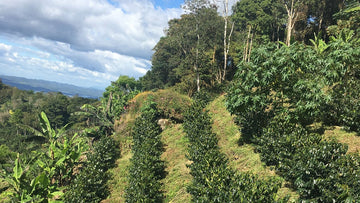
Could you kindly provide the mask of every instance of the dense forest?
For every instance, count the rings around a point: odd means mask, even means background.
[[[121,76],[107,87],[99,100],[79,97],[69,97],[59,93],[45,93],[19,90],[4,84],[0,81],[0,188],[1,192],[0,201],[8,202],[185,202],[360,202],[360,160],[359,151],[348,152],[349,146],[338,137],[330,137],[325,133],[338,127],[345,133],[354,133],[356,138],[360,132],[360,1],[353,0],[239,0],[229,9],[228,0],[223,0],[220,7],[208,0],[185,0],[183,8],[186,12],[178,19],[170,20],[164,35],[154,47],[151,70],[138,80],[127,76]],[[258,173],[256,169],[245,171],[238,162],[241,158],[239,149],[250,149],[246,153],[258,158],[263,172]],[[223,146],[240,132],[229,152]],[[265,170],[272,171],[265,175]]]

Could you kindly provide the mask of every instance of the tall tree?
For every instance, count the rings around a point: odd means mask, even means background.
[[[224,24],[224,64],[222,76],[220,70],[220,75],[221,79],[220,82],[225,80],[228,63],[228,55],[230,47],[231,37],[233,32],[234,26],[234,22],[230,22],[231,26],[231,28],[229,34],[228,33],[229,12],[229,1],[227,0],[223,0],[224,6],[223,14]]]
[[[70,113],[67,108],[69,104],[69,101],[67,97],[61,93],[49,93],[45,100],[43,101],[42,110],[44,111],[51,121],[51,125],[57,128],[65,125],[69,123]]]
[[[272,0],[242,0],[237,2],[233,9],[233,13],[232,18],[235,23],[237,31],[242,32],[246,31],[247,35],[246,40],[244,47],[244,51],[243,58],[244,61],[249,61],[254,40],[258,34],[262,42],[264,38],[269,39],[272,34],[272,27],[268,25],[272,25],[274,21],[273,13],[272,15],[273,10],[272,6],[274,5]]]
[[[196,38],[195,53],[195,59],[193,63],[193,67],[196,74],[196,82],[197,92],[201,91],[200,90],[200,82],[199,61],[199,53],[201,37],[200,30],[200,26],[202,26],[201,17],[199,14],[201,14],[201,10],[213,7],[214,9],[214,7],[213,3],[212,5],[209,0],[185,0],[185,5],[186,6],[182,7],[192,14],[196,14],[194,16],[195,23],[194,26]]]
[[[211,4],[204,5],[189,1],[188,7],[185,9],[190,9],[187,14],[182,15],[180,19],[173,19],[169,21],[168,28],[165,32],[166,36],[161,38],[154,49],[155,52],[152,58],[152,69],[140,80],[146,90],[150,89],[166,87],[176,85],[178,89],[191,95],[196,91],[200,90],[200,87],[208,87],[214,85],[216,76],[215,72],[218,73],[222,69],[223,55],[222,57],[223,43],[222,39],[223,31],[223,19],[218,14],[216,8]]]

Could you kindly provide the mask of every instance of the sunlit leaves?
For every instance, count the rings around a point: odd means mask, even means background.
[[[163,146],[160,135],[161,131],[160,127],[157,123],[157,121],[159,114],[155,103],[152,102],[143,109],[141,116],[136,119],[133,137],[133,142],[132,151],[133,155],[131,159],[131,164],[129,168],[129,175],[128,179],[129,183],[126,189],[126,202],[161,202],[163,198],[163,194],[161,190],[161,185],[160,180],[165,177],[164,163],[161,159],[161,155],[163,151]]]
[[[228,161],[224,154],[220,153],[217,136],[212,132],[210,116],[204,109],[205,105],[200,99],[195,101],[185,115],[185,120],[183,125],[189,142],[187,157],[191,162],[188,166],[193,179],[192,183],[187,189],[192,196],[194,202],[248,202],[255,201],[274,202],[276,194],[282,182],[274,178],[262,180],[254,175],[244,173],[236,174],[228,165]]]

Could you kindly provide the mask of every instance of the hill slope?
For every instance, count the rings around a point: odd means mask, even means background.
[[[208,105],[207,109],[209,110],[213,120],[213,132],[217,134],[219,139],[219,144],[221,151],[227,155],[231,167],[242,172],[251,172],[263,176],[273,176],[277,175],[261,162],[259,154],[254,153],[254,147],[250,145],[244,145],[240,146],[236,143],[240,137],[237,125],[233,122],[233,118],[225,107],[224,96],[220,96]],[[190,163],[185,156],[188,142],[182,129],[182,124],[170,124],[162,133],[162,139],[165,146],[165,150],[162,157],[166,164],[166,168],[167,176],[162,180],[163,184],[163,190],[166,197],[165,202],[190,202],[191,196],[186,192],[186,188],[189,184],[191,180],[191,176],[189,170],[185,165]],[[122,156],[117,162],[118,166],[112,170],[113,175],[113,179],[110,184],[112,192],[110,197],[103,202],[124,202],[124,190],[126,186],[127,167],[129,166],[131,155],[130,149],[131,141],[131,137],[119,135],[118,139],[121,141],[122,152]],[[297,194],[287,187],[283,187],[279,192],[280,197],[288,194],[292,196],[292,199],[296,199]],[[129,120],[131,125],[132,119]]]

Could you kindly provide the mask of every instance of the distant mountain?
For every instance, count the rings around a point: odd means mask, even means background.
[[[102,96],[103,90],[96,89],[94,88],[90,88],[80,87],[68,84],[42,80],[30,79],[20,77],[0,75],[1,80],[4,84],[16,87],[19,89],[24,90],[30,90],[42,92],[60,92],[68,96],[73,96],[77,95],[81,97],[92,98],[98,98]]]

